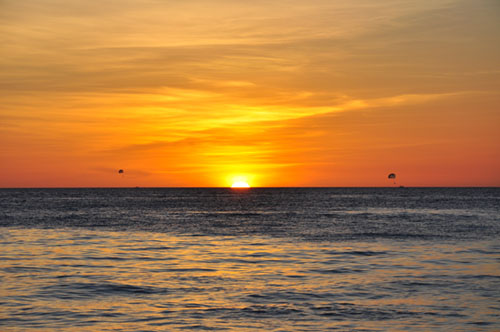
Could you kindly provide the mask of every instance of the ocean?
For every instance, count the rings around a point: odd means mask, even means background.
[[[240,189],[212,188],[89,188],[85,189],[0,189],[0,331],[500,331],[500,188],[262,188]]]

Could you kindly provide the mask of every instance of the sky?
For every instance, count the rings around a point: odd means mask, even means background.
[[[246,181],[252,186],[393,186],[387,175],[396,172],[398,186],[500,186],[500,2],[496,0],[354,0],[350,1],[318,0],[237,1],[233,0],[85,0],[0,0],[0,187],[60,187],[183,186],[196,187],[229,186],[236,181]]]

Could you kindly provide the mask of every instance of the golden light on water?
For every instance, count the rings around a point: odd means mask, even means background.
[[[24,325],[32,322],[51,331],[57,322],[53,317],[70,319],[74,313],[94,313],[78,316],[79,321],[97,330],[107,329],[163,331],[166,325],[177,331],[191,325],[194,312],[209,329],[223,328],[232,331],[267,330],[263,324],[283,327],[282,330],[296,331],[295,320],[282,319],[285,314],[299,319],[315,330],[345,329],[351,326],[358,328],[403,331],[410,325],[431,331],[442,325],[445,316],[456,311],[456,304],[469,300],[478,306],[463,307],[464,318],[456,323],[445,321],[450,324],[462,324],[474,319],[493,323],[495,311],[487,309],[492,301],[467,287],[459,291],[451,286],[442,286],[453,294],[447,297],[440,292],[416,292],[407,298],[405,288],[391,288],[395,283],[421,281],[430,271],[438,276],[455,275],[459,278],[466,278],[471,285],[493,291],[494,283],[474,276],[494,275],[498,268],[493,254],[477,254],[491,251],[493,241],[468,242],[468,250],[462,252],[463,243],[448,242],[429,247],[417,242],[409,242],[403,247],[390,241],[350,242],[351,247],[337,242],[300,241],[300,248],[296,239],[282,239],[256,235],[223,237],[208,235],[196,238],[171,234],[136,231],[132,232],[74,229],[43,230],[9,228],[1,254],[12,259],[0,260],[0,268],[8,272],[0,285],[0,291],[19,307],[6,310],[6,317],[17,317],[14,310],[26,304],[24,298],[30,296],[29,310],[23,311]],[[44,266],[55,267],[44,272],[44,279],[20,269],[20,265],[40,269]],[[405,319],[373,320],[373,314],[384,315],[388,313]],[[104,275],[117,276],[114,280],[91,280],[85,275]],[[349,297],[349,303],[344,304],[335,297],[327,296],[332,288],[341,297]],[[36,315],[47,306],[47,299],[53,299],[46,315]],[[325,319],[329,316],[345,315],[345,320]],[[60,275],[79,276],[76,280],[60,279]],[[94,319],[101,312],[110,316],[103,320]],[[89,258],[81,254],[77,247],[93,254]],[[254,303],[265,293],[266,303]],[[371,290],[369,294],[353,291],[360,288]],[[425,310],[427,316],[407,314]],[[75,326],[74,331],[88,331],[85,327]],[[450,259],[456,260],[455,264],[439,264]],[[405,310],[394,312],[395,306],[403,306]],[[65,310],[69,306],[73,309],[69,314]],[[243,318],[247,327],[240,326]],[[120,306],[115,300],[120,295]],[[376,265],[384,268],[371,269]],[[130,317],[124,322],[122,316]],[[141,301],[136,301],[139,292]]]

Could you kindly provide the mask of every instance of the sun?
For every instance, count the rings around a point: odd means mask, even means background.
[[[255,183],[254,182],[254,176],[250,174],[234,174],[232,175],[228,175],[226,179],[226,183],[232,188],[240,188],[242,189],[247,188],[251,188],[251,184]]]
[[[231,186],[231,188],[250,188],[250,186],[247,182],[243,181],[238,181],[234,182]]]

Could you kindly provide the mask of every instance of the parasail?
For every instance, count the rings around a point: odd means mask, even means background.
[[[124,172],[123,168],[122,170],[121,168],[118,172],[119,174],[123,174]]]
[[[396,184],[396,179],[395,181],[396,177],[396,174],[395,173],[391,173],[388,175],[388,179],[390,180],[392,179],[394,184]]]

